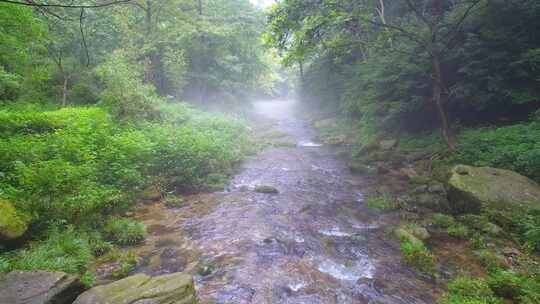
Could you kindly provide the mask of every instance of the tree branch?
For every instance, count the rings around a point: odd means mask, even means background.
[[[13,0],[0,0],[0,3],[6,3],[18,5],[37,7],[48,7],[71,8],[85,8],[89,9],[96,8],[100,8],[120,4],[128,3],[133,0],[118,0],[110,2],[99,4],[81,5],[50,3],[39,3],[32,0],[29,0],[25,2]]]

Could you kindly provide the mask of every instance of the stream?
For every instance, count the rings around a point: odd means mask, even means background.
[[[226,191],[187,196],[184,206],[170,210],[159,203],[143,205],[136,213],[136,217],[147,225],[148,241],[137,251],[144,258],[136,271],[155,274],[184,271],[195,275],[198,294],[203,303],[265,304],[270,303],[326,304],[343,303],[434,303],[433,290],[428,283],[400,262],[399,246],[386,237],[384,218],[379,213],[364,206],[363,186],[368,183],[365,177],[351,175],[345,164],[332,149],[313,141],[314,132],[295,110],[295,102],[290,100],[256,101],[253,106],[256,124],[259,129],[279,131],[284,134],[283,140],[294,142],[297,146],[270,147],[245,161]],[[269,185],[279,189],[279,194],[258,193],[253,190],[256,185]]]

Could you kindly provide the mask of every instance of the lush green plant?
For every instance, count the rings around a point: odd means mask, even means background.
[[[504,127],[494,128],[468,129],[458,137],[458,151],[450,158],[455,162],[459,162],[479,166],[489,166],[508,169],[516,171],[535,180],[540,181],[540,142],[537,135],[540,131],[540,123],[535,122],[527,124],[518,124]]]
[[[484,238],[481,234],[477,233],[474,233],[471,238],[471,247],[474,249],[483,249],[487,246],[486,245]]]
[[[435,225],[442,228],[448,228],[454,225],[455,223],[455,221],[453,217],[452,216],[440,213],[435,213],[432,218]]]
[[[93,257],[93,251],[86,234],[77,232],[73,227],[69,227],[63,231],[58,228],[52,228],[48,234],[48,238],[42,241],[32,242],[28,247],[4,256],[3,261],[4,267],[9,263],[8,269],[13,269],[32,270],[37,269],[53,271],[61,271],[74,274],[84,274],[92,270],[89,267]]]
[[[518,223],[521,233],[521,237],[524,241],[526,245],[534,251],[540,252],[540,210],[533,210],[526,214],[525,216],[521,217]]]
[[[474,252],[475,259],[487,269],[491,271],[499,269],[503,269],[508,267],[504,257],[493,252],[493,251],[486,249],[482,249]]]
[[[459,277],[448,284],[448,294],[443,297],[438,303],[441,304],[498,304],[503,302],[495,296],[493,292],[484,281],[467,277]]]
[[[134,245],[140,243],[144,241],[145,235],[145,228],[143,224],[130,219],[124,218],[118,218],[114,217],[109,219],[104,228],[104,232],[107,239],[119,245]]]
[[[128,253],[122,253],[118,256],[117,260],[118,264],[112,272],[111,274],[113,278],[118,279],[124,278],[124,277],[128,276],[130,272],[134,270],[138,263],[138,261],[137,257],[135,253],[131,251],[126,252]]]
[[[537,303],[540,301],[540,280],[536,277],[529,276],[524,274],[509,270],[497,270],[488,277],[487,282],[496,295],[508,299],[512,300],[516,303],[522,303],[526,304]]]
[[[455,224],[447,228],[447,232],[450,236],[461,239],[466,239],[469,237],[470,233],[469,229],[465,226],[465,225],[457,223],[459,224]]]
[[[432,275],[435,270],[435,259],[432,253],[429,251],[421,240],[416,240],[412,241],[408,239],[404,238],[400,240],[400,249],[403,256],[405,262],[409,265],[415,268],[424,273]]]

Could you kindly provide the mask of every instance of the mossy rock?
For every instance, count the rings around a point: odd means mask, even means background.
[[[95,287],[80,295],[73,304],[113,304],[136,303],[169,304],[196,304],[197,302],[193,280],[191,276],[183,273],[175,273],[151,278],[144,274],[139,274],[105,285]]]
[[[521,211],[528,210],[532,208],[540,208],[540,186],[530,179],[510,170],[499,169],[488,167],[476,167],[461,165],[453,167],[449,183],[450,189],[449,193],[452,204],[452,209],[457,212],[470,213],[475,213],[485,210],[504,210]]]
[[[373,172],[373,170],[368,166],[361,162],[352,162],[348,164],[348,166],[349,170],[353,173],[367,174]]]
[[[409,242],[409,243],[423,246],[423,242],[406,229],[402,227],[394,230],[394,236],[395,236],[402,242]]]
[[[278,189],[272,186],[266,185],[257,185],[254,190],[259,193],[273,194],[277,194],[279,193]]]
[[[423,241],[426,240],[430,238],[430,235],[426,228],[419,226],[415,224],[411,224],[403,227],[402,228],[417,238]]]
[[[396,147],[398,143],[399,142],[395,139],[387,139],[385,140],[381,140],[379,143],[379,148],[383,150],[390,150]]]
[[[27,217],[19,213],[13,206],[9,201],[0,199],[0,239],[11,240],[20,237],[25,233],[28,228],[28,221]]]
[[[449,209],[449,203],[447,198],[445,195],[437,193],[421,192],[419,193],[414,193],[409,195],[405,200],[408,205],[411,205],[429,209],[434,211],[443,212],[447,212]]]

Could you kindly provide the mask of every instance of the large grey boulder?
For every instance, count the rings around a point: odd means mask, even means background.
[[[77,298],[74,304],[173,304],[195,304],[197,303],[193,280],[191,276],[181,273],[174,273],[161,276],[153,277],[143,274],[137,274],[109,284],[95,287],[85,292]]]
[[[530,179],[512,171],[487,167],[476,167],[461,165],[453,167],[449,181],[450,190],[449,195],[454,210],[464,212],[478,212],[482,210],[507,210],[511,211],[526,210],[532,208],[540,208],[540,186]]]
[[[4,304],[65,304],[72,303],[80,293],[84,292],[84,287],[77,277],[61,272],[51,272],[39,271],[13,271],[1,277],[0,278],[0,303]]]

